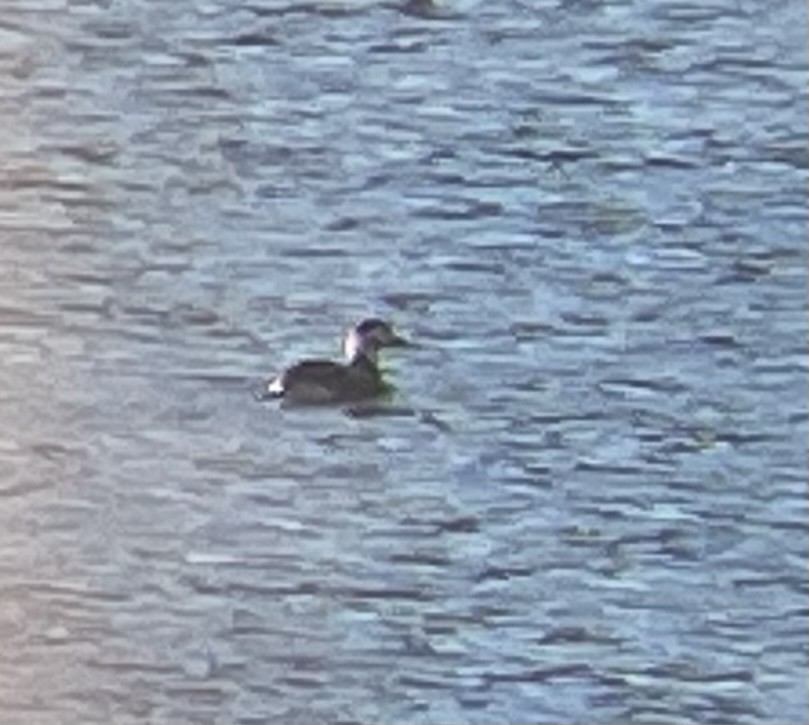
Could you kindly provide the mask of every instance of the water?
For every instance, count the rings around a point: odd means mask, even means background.
[[[0,698],[4,723],[471,722],[807,722],[807,11],[804,3],[575,2],[313,3],[194,1],[167,3],[19,0],[0,9],[0,230],[0,637]],[[304,355],[336,355],[342,328],[369,313],[391,318],[418,346],[385,359],[398,393],[373,408],[294,410],[254,402],[263,377]]]

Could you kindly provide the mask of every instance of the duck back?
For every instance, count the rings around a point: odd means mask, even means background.
[[[364,399],[379,394],[383,389],[381,376],[375,365],[364,356],[360,356],[347,365],[325,360],[309,360],[300,362],[287,370],[270,384],[268,391],[272,394],[292,402],[306,404],[320,404]]]

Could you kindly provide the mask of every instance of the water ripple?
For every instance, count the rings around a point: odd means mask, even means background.
[[[794,721],[806,713],[806,439],[806,6],[667,0],[646,9],[584,0],[558,5],[412,1],[71,5],[31,0],[0,9],[0,143],[4,160],[0,193],[0,364],[1,631],[0,702],[8,719],[29,722],[183,722]],[[390,317],[415,345],[383,360],[392,398],[342,409],[295,410],[253,400],[265,377],[302,356],[338,357],[341,329],[370,314]]]

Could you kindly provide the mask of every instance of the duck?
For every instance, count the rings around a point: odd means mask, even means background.
[[[323,404],[353,402],[374,398],[388,391],[378,364],[378,353],[381,348],[408,346],[408,341],[395,332],[391,324],[379,318],[365,318],[346,332],[343,343],[345,363],[328,360],[316,359],[304,360],[285,370],[268,382],[263,398],[282,398],[288,402],[298,404]]]

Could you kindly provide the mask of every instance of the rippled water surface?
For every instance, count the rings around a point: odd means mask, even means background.
[[[806,722],[807,695],[807,10],[805,2],[638,0],[395,2],[17,0],[0,5],[0,647],[0,720],[10,723],[509,722]],[[335,355],[344,326],[371,313],[389,318],[417,344],[385,359],[397,393],[371,407],[302,410],[255,402],[263,377],[303,355]]]

